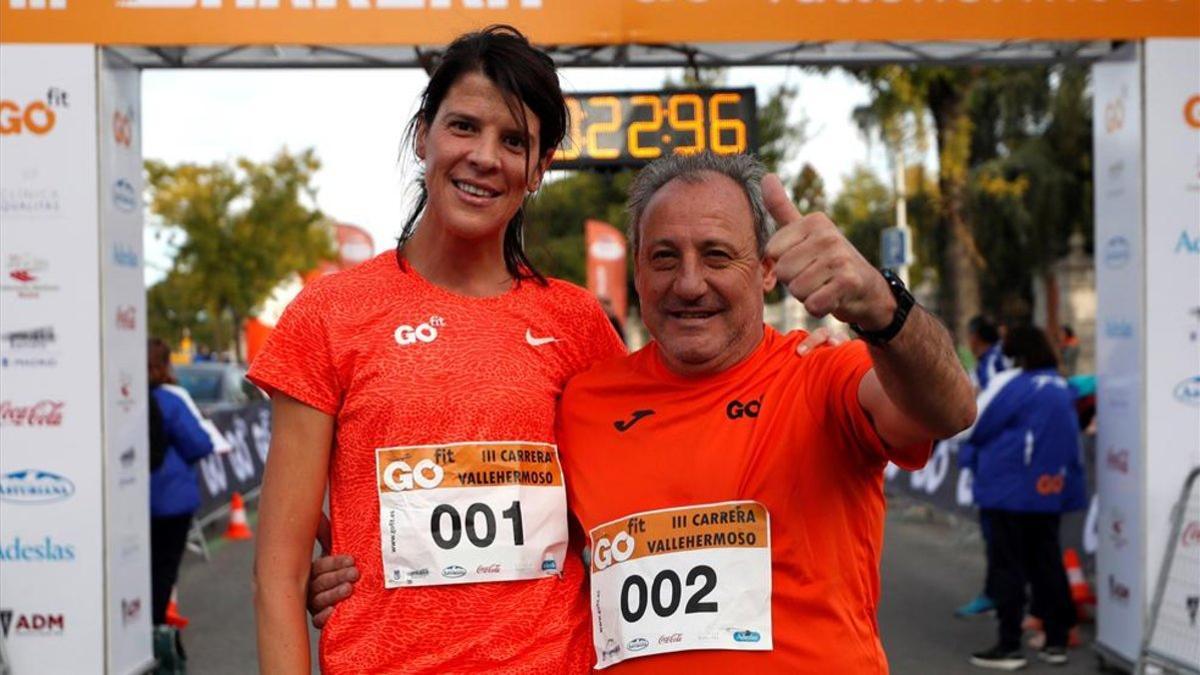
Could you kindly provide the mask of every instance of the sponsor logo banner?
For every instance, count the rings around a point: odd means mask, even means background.
[[[0,543],[0,562],[9,563],[69,563],[76,560],[76,551],[74,545],[55,540],[52,536],[47,535],[38,540],[16,536]]]
[[[0,501],[13,503],[38,504],[63,501],[71,497],[75,492],[75,485],[69,478],[49,471],[34,469],[26,469],[0,475]]]
[[[23,636],[51,636],[62,635],[65,631],[66,624],[64,615],[60,613],[32,613],[17,612],[13,609],[3,608],[0,611],[0,634],[5,638]]]
[[[57,427],[62,425],[65,402],[46,399],[29,404],[15,403],[9,400],[0,401],[0,426],[44,427],[51,426]]]

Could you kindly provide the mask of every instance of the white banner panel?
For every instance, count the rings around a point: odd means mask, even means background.
[[[97,445],[102,436],[99,331],[97,184],[96,58],[93,46],[0,46],[0,350],[0,545],[0,624],[15,673],[100,673],[104,670],[103,467]]]
[[[152,662],[149,530],[148,526],[149,482],[148,461],[146,337],[142,239],[142,177],[140,137],[140,73],[102,56],[99,71],[99,142],[101,314],[101,332],[103,339],[105,503],[108,648],[108,673],[128,673],[142,670]]]
[[[1143,531],[1142,496],[1145,452],[1143,442],[1144,405],[1143,392],[1143,279],[1141,126],[1141,93],[1140,62],[1134,59],[1102,63],[1093,66],[1094,108],[1093,120],[1097,290],[1099,298],[1097,316],[1097,490],[1099,502],[1097,565],[1098,642],[1131,661],[1137,658],[1142,632],[1147,577],[1143,565]]]
[[[1200,466],[1200,282],[1200,40],[1148,40],[1145,47],[1146,175],[1146,326],[1147,457],[1145,483],[1146,567],[1152,580],[1157,578],[1170,535],[1170,514],[1190,468]],[[1162,600],[1164,607],[1183,614],[1189,598],[1167,594]],[[1192,621],[1193,645],[1200,642],[1200,622]],[[1195,658],[1195,650],[1178,652]],[[1192,579],[1200,578],[1200,569],[1194,569]],[[1189,665],[1200,670],[1200,662]]]

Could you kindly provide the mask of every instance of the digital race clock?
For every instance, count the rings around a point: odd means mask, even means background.
[[[754,88],[711,90],[679,90],[644,92],[579,92],[565,96],[571,119],[569,133],[555,156],[552,169],[580,169],[616,166],[640,166],[661,156],[692,153],[708,149],[719,154],[754,152],[757,148],[756,100]]]

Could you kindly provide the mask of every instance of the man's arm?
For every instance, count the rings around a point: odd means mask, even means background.
[[[861,381],[858,398],[882,439],[894,448],[951,436],[970,425],[975,415],[975,402],[968,376],[957,361],[948,333],[932,315],[915,306],[900,331],[887,345],[869,348],[874,367]],[[880,330],[891,323],[897,302],[884,278],[822,213],[803,216],[790,201],[778,177],[769,174],[763,181],[763,195],[766,206],[779,227],[765,249],[776,276],[812,315],[820,317],[829,314],[844,322],[857,324],[867,330]]]
[[[868,347],[875,368],[864,377],[859,390],[859,402],[871,417],[879,436],[892,447],[901,447],[938,438],[948,438],[970,426],[976,415],[975,399],[969,378],[956,357],[947,331],[935,318],[922,308],[915,306],[901,331],[886,345]]]

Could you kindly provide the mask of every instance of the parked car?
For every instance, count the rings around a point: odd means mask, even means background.
[[[175,366],[174,371],[179,384],[188,391],[203,414],[208,417],[214,412],[241,407],[247,404],[267,400],[266,395],[252,383],[245,379],[246,369],[238,363],[202,362]]]

